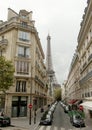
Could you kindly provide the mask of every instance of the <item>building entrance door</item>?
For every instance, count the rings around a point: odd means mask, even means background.
[[[92,118],[92,110],[89,110],[90,118]]]
[[[27,97],[25,96],[14,96],[12,99],[12,117],[23,117],[27,116]]]

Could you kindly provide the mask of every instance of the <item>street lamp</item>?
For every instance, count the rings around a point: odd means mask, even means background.
[[[36,109],[37,101],[38,100],[34,99],[34,124],[36,124]]]
[[[30,104],[32,104],[32,71],[33,69],[31,65],[31,81],[30,94]],[[31,109],[33,108],[30,108],[29,114],[30,112],[29,119],[29,123],[31,126],[31,116],[32,114]]]

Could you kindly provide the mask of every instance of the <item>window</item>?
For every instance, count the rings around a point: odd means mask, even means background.
[[[85,97],[87,97],[87,93],[85,93]]]
[[[84,94],[82,94],[82,98],[84,98]]]
[[[21,18],[25,19],[26,17],[26,15],[21,15]]]
[[[92,95],[92,90],[91,92],[91,97]]]
[[[90,92],[88,92],[88,97],[90,97]]]
[[[26,92],[26,81],[17,81],[16,84],[16,92]]]
[[[26,81],[22,81],[22,92],[26,92]]]
[[[21,46],[19,46],[18,49],[18,56],[21,57],[29,57],[30,53],[29,55],[29,47]]]
[[[27,22],[21,22],[21,26],[23,27],[27,27]]]
[[[23,61],[17,61],[16,64],[16,72],[20,74],[24,74],[22,75],[26,74],[29,74],[29,62]]]
[[[18,36],[19,40],[25,41],[29,41],[30,39],[30,37],[28,36],[30,36],[28,32],[19,31],[19,35]]]

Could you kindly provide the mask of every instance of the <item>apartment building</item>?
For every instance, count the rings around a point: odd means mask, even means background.
[[[66,85],[67,97],[67,103],[69,104],[70,103],[71,104],[76,101],[77,101],[77,104],[79,100],[80,102],[81,98],[81,90],[79,84],[79,80],[80,76],[79,71],[79,61],[78,54],[77,50],[76,50],[71,63],[69,73],[67,79]]]
[[[46,72],[46,68],[44,62],[44,58],[45,58],[43,50],[41,44],[38,34],[38,33],[35,27],[35,22],[36,21],[32,20],[32,11],[29,12],[25,10],[20,10],[19,13],[17,13],[13,10],[9,8],[8,7],[8,12],[7,21],[0,21],[0,45],[1,43],[0,49],[1,55],[5,57],[7,60],[11,60],[13,62],[15,70],[14,75],[14,82],[10,89],[6,92],[5,103],[5,113],[13,117],[24,117],[29,115],[29,104],[31,104],[33,105],[32,110],[36,110],[41,107],[47,105],[47,102],[51,102],[47,100],[49,100],[48,89],[48,85]]]
[[[85,112],[87,115],[88,116],[92,118],[92,1],[90,0],[88,0],[87,3],[88,4],[86,8],[85,7],[85,12],[83,16],[83,21],[82,19],[80,31],[78,37],[78,51],[79,55],[80,71],[80,80],[79,82],[81,90],[81,96],[83,100],[83,104],[82,104],[84,108]]]
[[[76,105],[78,102],[76,101],[81,101],[81,105],[83,106],[86,117],[91,118],[92,118],[92,1],[90,0],[88,0],[87,3],[88,4],[86,8],[85,7],[85,12],[83,16],[83,21],[82,19],[80,30],[78,36],[78,44],[76,50],[76,51],[72,60],[69,73],[67,80],[66,86],[67,91],[67,95],[68,99],[67,102],[70,98],[70,103],[74,103],[74,101]]]
[[[62,85],[61,88],[61,95],[62,101],[66,103],[67,101],[67,97],[68,99],[67,94],[67,88],[66,87],[67,81],[65,80]]]

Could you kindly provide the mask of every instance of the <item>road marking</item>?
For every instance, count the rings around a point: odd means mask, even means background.
[[[52,128],[52,126],[42,126],[38,129],[41,130],[51,130]],[[54,126],[53,130],[59,130],[57,129],[64,130],[66,129],[64,128],[59,128],[55,126]],[[71,130],[70,128],[69,130]]]
[[[39,130],[43,130],[43,127],[45,126],[40,126]]]
[[[52,130],[52,126],[40,126],[39,130]],[[62,130],[66,130],[66,129],[62,127],[63,128],[59,128],[55,126],[54,126],[53,130],[59,130],[57,129]],[[72,129],[67,129],[70,130],[79,130],[79,128],[74,128]]]
[[[65,130],[65,128],[61,128],[61,130]]]
[[[57,130],[57,127],[54,126],[54,130]]]
[[[39,129],[39,130],[46,130],[46,126],[41,126]],[[47,127],[48,128],[48,127]],[[49,129],[48,129],[49,130]]]

